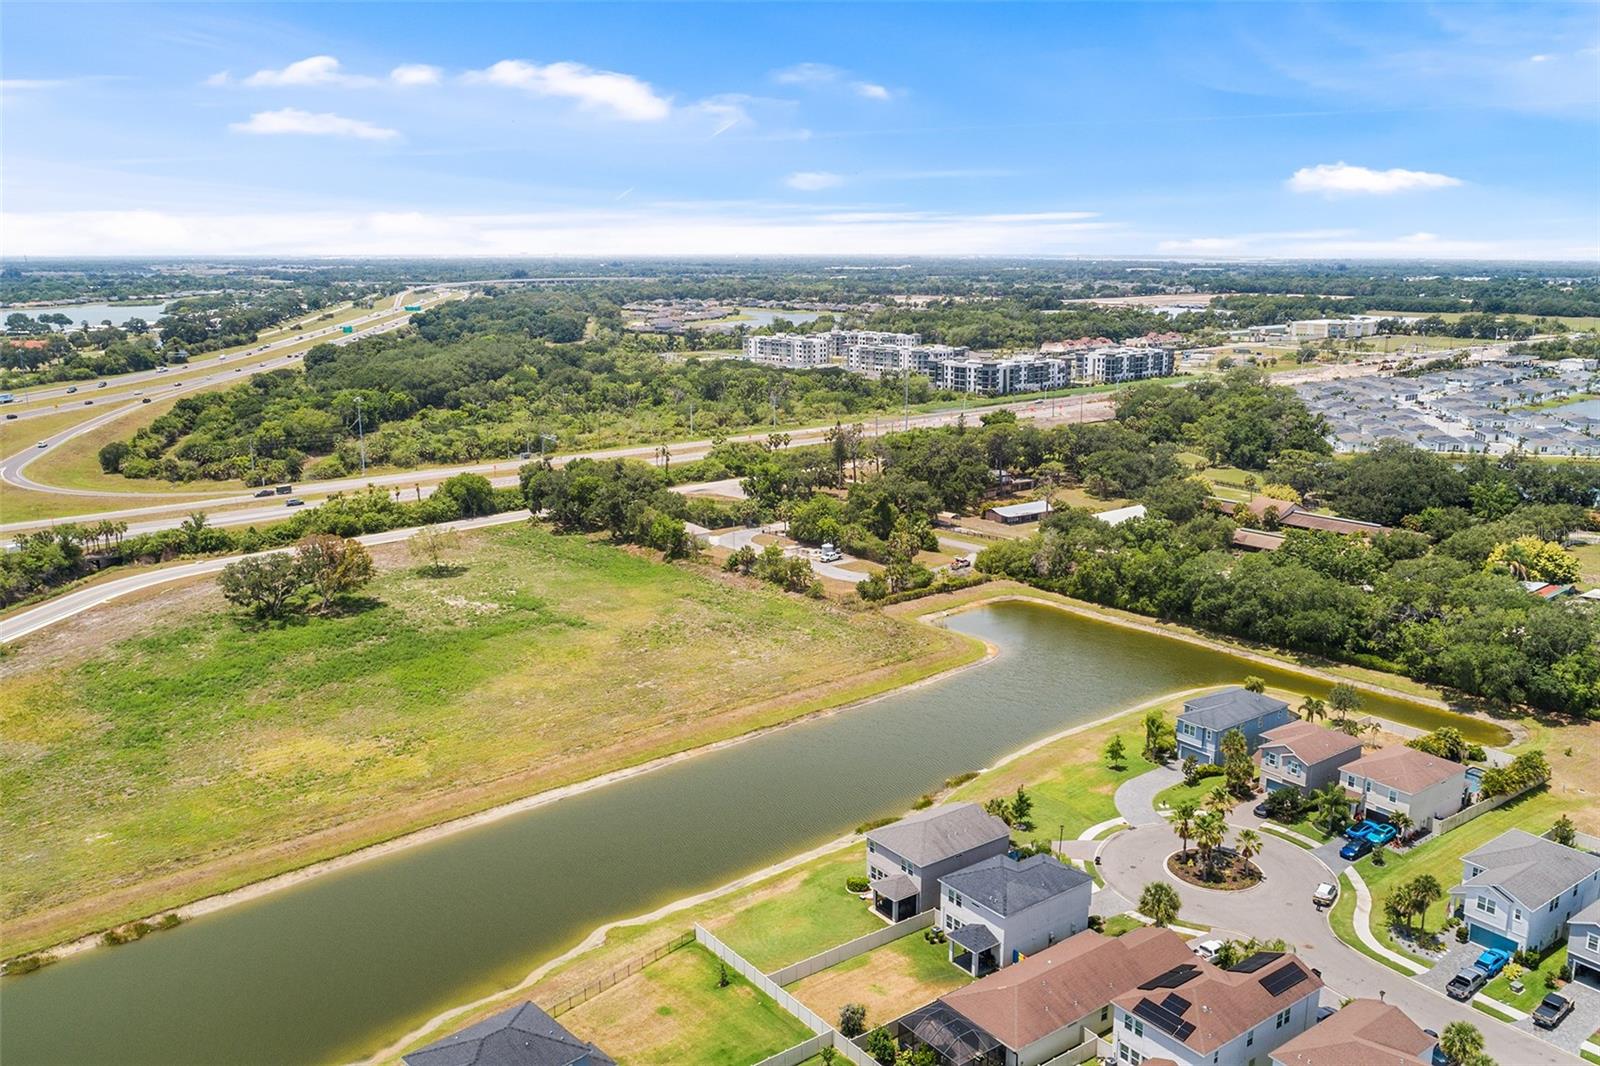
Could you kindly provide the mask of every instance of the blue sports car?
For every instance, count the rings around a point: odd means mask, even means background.
[[[1371,852],[1373,848],[1372,842],[1364,838],[1349,841],[1339,852],[1340,857],[1344,859],[1354,861]]]

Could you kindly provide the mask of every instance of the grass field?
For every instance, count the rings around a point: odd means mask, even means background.
[[[279,626],[244,626],[225,610],[209,582],[161,597],[155,620],[114,605],[73,631],[31,638],[0,664],[0,847],[12,860],[0,900],[12,952],[143,914],[457,815],[884,690],[975,656],[976,647],[952,634],[873,613],[853,613],[758,587],[740,587],[688,567],[666,566],[615,548],[519,527],[477,534],[454,576],[424,579],[408,569],[388,569],[348,613]],[[135,626],[149,635],[115,642],[109,635]],[[282,847],[316,833],[315,846]],[[404,565],[403,548],[385,557]]]
[[[1447,322],[1456,322],[1470,312],[1451,312],[1423,314],[1418,312],[1370,311],[1369,314],[1381,317],[1413,316],[1418,317],[1437,317]],[[1588,316],[1550,316],[1573,329],[1591,329],[1600,328],[1600,317]],[[1535,316],[1520,314],[1509,316],[1531,321]]]
[[[777,889],[718,921],[708,923],[706,927],[753,964],[767,973],[811,956],[824,949],[883,928],[883,922],[871,912],[866,902],[845,890],[846,877],[866,875],[864,849],[858,846],[833,854],[785,877]]]
[[[878,1026],[971,982],[972,978],[948,960],[949,944],[930,944],[919,931],[845,961],[788,986],[786,990],[829,1022],[837,1019],[844,1004],[854,1002],[866,1005],[868,1028]]]
[[[689,1062],[706,1066],[746,1066],[809,1038],[812,1033],[744,979],[731,972],[728,987],[718,987],[718,963],[714,956],[695,944],[672,953],[614,987],[562,1014],[559,1022],[580,1038],[593,1042],[622,1066],[671,1066]]]
[[[1578,559],[1580,570],[1580,581],[1586,585],[1600,585],[1600,544],[1591,544],[1574,547],[1568,550]]]

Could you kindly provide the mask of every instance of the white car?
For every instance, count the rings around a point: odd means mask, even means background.
[[[1331,883],[1324,882],[1317,885],[1313,895],[1313,903],[1318,909],[1330,906],[1336,901],[1338,894],[1338,887]]]
[[[1202,942],[1192,947],[1193,953],[1203,960],[1208,962],[1212,961],[1224,946],[1224,941],[1217,939],[1211,939]]]
[[[37,449],[44,449],[48,447],[47,442],[41,441],[37,443]]]

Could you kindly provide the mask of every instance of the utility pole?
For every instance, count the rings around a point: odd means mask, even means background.
[[[367,459],[364,442],[364,424],[361,399],[358,395],[355,400],[358,423],[358,435],[360,446],[361,475],[365,476],[367,465]]]

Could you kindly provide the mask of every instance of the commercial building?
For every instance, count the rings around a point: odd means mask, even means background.
[[[1347,318],[1330,318],[1293,321],[1289,327],[1289,339],[1296,342],[1329,339],[1349,339],[1376,335],[1379,319],[1369,316],[1355,316]]]
[[[1471,942],[1512,951],[1524,949],[1543,950],[1566,934],[1567,923],[1600,899],[1600,857],[1517,829],[1511,829],[1463,857],[1462,883],[1449,889],[1452,899],[1459,900]]]

